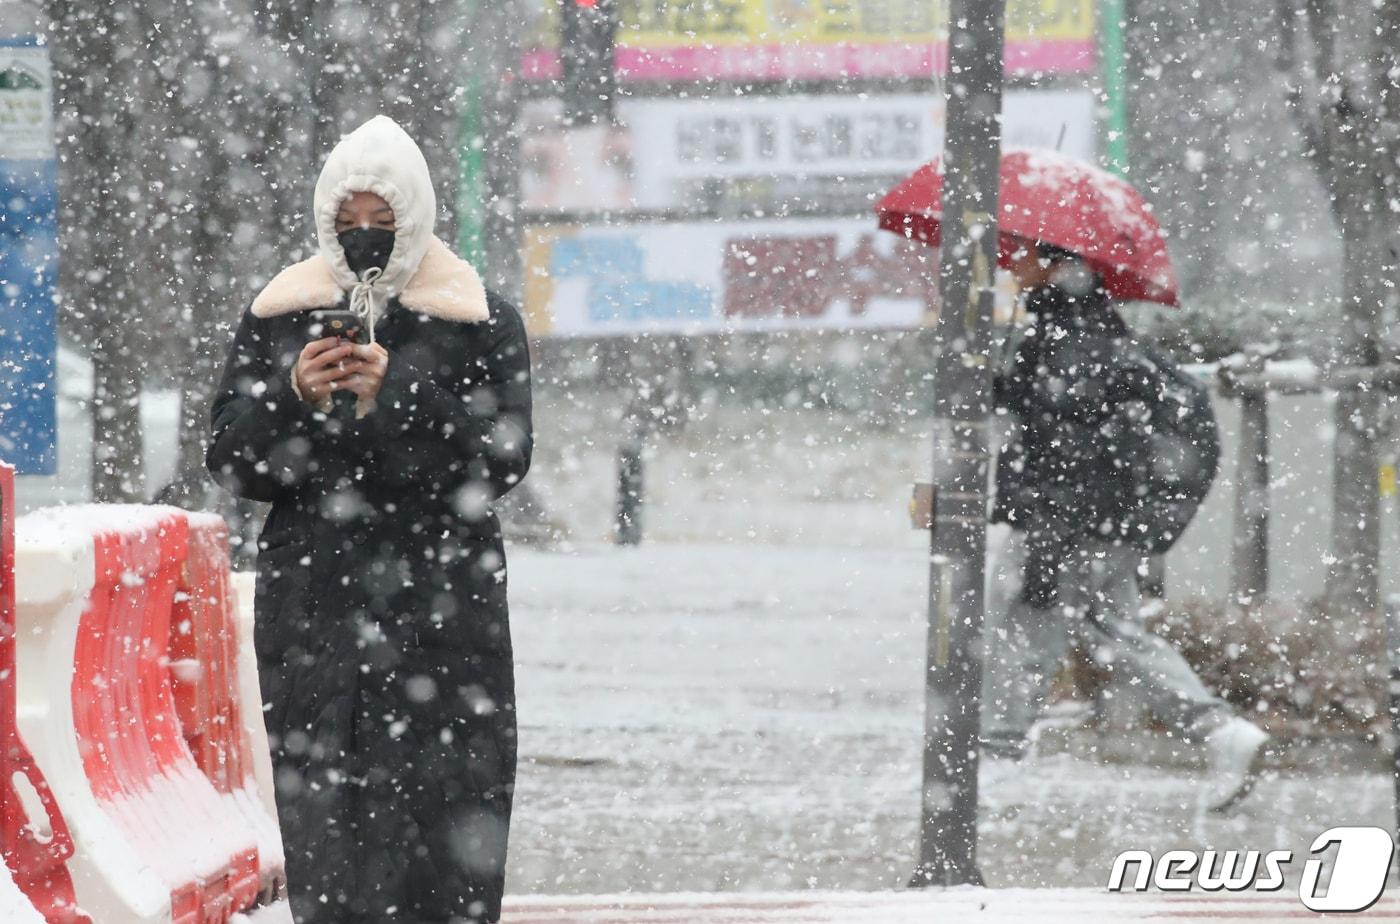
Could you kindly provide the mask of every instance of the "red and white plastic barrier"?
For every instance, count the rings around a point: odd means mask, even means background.
[[[75,697],[79,684],[75,671],[80,625],[95,587],[95,546],[90,535],[57,522],[50,530],[34,519],[18,532],[15,571],[18,591],[20,731],[48,776],[76,838],[77,855],[70,863],[83,907],[104,921],[169,922],[171,911],[169,890],[112,816],[87,781],[78,735]]]
[[[85,506],[45,510],[18,520],[13,584],[17,591],[19,736],[28,744],[71,831],[74,849],[66,859],[78,905],[99,922],[221,924],[272,890],[283,875],[282,849],[269,793],[259,792],[258,758],[245,727],[262,719],[249,638],[241,635],[229,572],[227,534],[221,518],[159,507]],[[253,685],[240,681],[251,667]]]
[[[275,779],[268,737],[262,715],[261,690],[253,644],[255,621],[254,606],[256,575],[251,572],[236,572],[231,575],[236,605],[235,618],[238,658],[236,679],[240,702],[246,705],[241,714],[241,735],[244,752],[250,756],[254,787],[268,818],[275,820],[277,816],[275,801]],[[274,829],[275,873],[285,875],[280,831]],[[256,704],[257,708],[248,708],[249,704]]]
[[[174,606],[171,639],[171,673],[183,730],[199,768],[240,817],[257,842],[256,854],[245,857],[238,873],[237,907],[247,907],[260,894],[273,895],[284,878],[284,859],[274,806],[263,803],[254,769],[259,758],[271,767],[262,717],[251,631],[242,632],[230,567],[228,530],[221,516],[206,514],[187,514],[189,529],[188,552]],[[257,751],[246,737],[243,702],[258,704],[251,717],[262,735]],[[252,670],[253,688],[240,686],[240,661]]]
[[[0,869],[0,914],[5,922],[80,924],[91,920],[78,909],[66,864],[73,851],[70,836],[48,786],[18,734],[17,719],[14,559],[14,470],[0,463],[0,847],[6,863]]]

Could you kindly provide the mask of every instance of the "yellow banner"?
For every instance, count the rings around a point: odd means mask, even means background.
[[[626,48],[666,48],[694,46],[811,45],[846,43],[926,42],[947,37],[947,0],[679,0],[620,0],[619,46]],[[1094,0],[1008,0],[1006,37],[1009,44],[1041,40],[1091,40],[1094,33]],[[557,48],[557,7],[554,0],[546,0],[535,9],[534,48]]]

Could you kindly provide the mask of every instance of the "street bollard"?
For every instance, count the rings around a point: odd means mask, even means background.
[[[634,435],[625,440],[619,448],[618,463],[618,490],[617,513],[615,530],[618,544],[626,546],[640,546],[642,539],[643,475],[643,439]]]

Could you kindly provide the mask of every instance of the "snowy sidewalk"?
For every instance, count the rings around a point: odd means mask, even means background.
[[[1381,773],[1303,768],[1265,782],[1237,816],[1206,813],[1199,772],[1044,755],[1017,765],[984,767],[980,862],[993,890],[897,891],[911,872],[917,842],[927,566],[924,550],[657,544],[627,551],[594,545],[565,553],[512,549],[510,574],[521,725],[521,763],[514,815],[504,924],[937,924],[957,922],[1284,921],[1316,918],[1297,901],[1297,871],[1315,835],[1336,824],[1393,824],[1391,781]],[[1111,895],[1103,889],[1117,852],[1131,848],[1160,852],[1181,847],[1295,851],[1287,885],[1278,895]],[[1400,921],[1400,885],[1392,881],[1389,895],[1357,921]],[[290,924],[284,908],[252,915],[254,924]]]
[[[507,895],[890,891],[907,882],[918,841],[927,573],[926,550],[658,544],[632,549],[591,546],[557,554],[515,547],[509,561],[519,704],[521,760],[511,837]],[[1116,855],[1125,849],[1287,849],[1304,858],[1315,836],[1334,825],[1393,825],[1393,789],[1383,773],[1307,765],[1266,780],[1236,816],[1207,813],[1201,771],[1045,754],[1016,765],[983,767],[980,860],[990,886],[1103,889]],[[1288,868],[1287,894],[1296,895],[1299,861]]]
[[[855,893],[817,892],[725,894],[638,894],[622,896],[508,896],[501,924],[741,924],[931,924],[935,922],[973,920],[990,924],[1033,922],[1040,924],[1083,924],[1088,916],[1110,922],[1170,922],[1185,924],[1225,921],[1282,921],[1317,919],[1323,916],[1306,910],[1291,891],[1273,895],[1207,895],[1202,893],[1123,895],[1075,889],[1023,889],[989,890],[965,888],[944,891]],[[1400,898],[1385,897],[1365,913],[1346,916],[1363,922],[1400,922]],[[284,904],[250,914],[247,924],[290,924],[290,916]]]
[[[939,892],[714,894],[542,897],[508,899],[502,924],[761,924],[932,924],[936,922],[1036,922],[1040,924],[1083,924],[1089,918],[1112,922],[1147,922],[1288,921],[1320,918],[1301,904],[1295,894],[1216,896],[1201,893],[1117,895],[1089,890],[1041,889],[995,890],[957,889]],[[1384,898],[1365,913],[1346,916],[1363,921],[1400,921],[1400,898]]]

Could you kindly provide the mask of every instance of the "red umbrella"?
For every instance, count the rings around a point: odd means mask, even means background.
[[[1144,300],[1170,305],[1179,305],[1176,279],[1161,227],[1138,192],[1121,178],[1064,155],[1047,151],[1009,150],[1003,154],[1000,173],[1000,262],[1006,266],[1011,254],[1028,241],[1038,241],[1074,251],[1103,276],[1108,293],[1121,300]],[[886,195],[877,207],[881,228],[939,246],[943,177],[940,157],[927,164]]]

